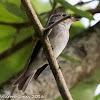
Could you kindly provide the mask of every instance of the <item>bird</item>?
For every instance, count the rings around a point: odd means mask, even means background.
[[[26,66],[23,72],[13,84],[13,86],[18,86],[18,89],[24,92],[28,86],[29,83],[32,79],[34,76],[34,79],[37,79],[38,77],[47,66],[49,65],[47,60],[46,58],[45,51],[42,47],[40,40],[39,39],[36,43],[36,44],[33,51],[32,52],[30,60],[27,66],[27,68]],[[74,21],[78,21],[79,20],[75,18],[71,16],[71,17],[61,22],[55,26],[51,29],[49,35],[48,35],[51,45],[54,55],[55,59],[56,58],[59,56],[66,46],[68,42],[69,38],[69,30],[71,25]],[[68,16],[70,15],[63,12],[58,12],[58,13],[51,15],[45,28],[49,27],[49,26],[63,18],[67,16]]]

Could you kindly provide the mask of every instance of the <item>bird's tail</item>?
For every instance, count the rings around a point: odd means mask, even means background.
[[[24,92],[26,89],[28,85],[28,84],[32,78],[34,74],[28,75],[30,76],[25,76],[25,73],[23,74],[13,83],[13,87],[17,85],[18,85],[18,89]]]

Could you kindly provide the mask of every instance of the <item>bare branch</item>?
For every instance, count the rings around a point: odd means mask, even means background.
[[[50,67],[52,71],[58,86],[58,88],[62,96],[63,100],[73,100],[70,94],[64,79],[61,71],[59,68],[58,64],[53,54],[53,53],[50,42],[49,41],[48,37],[42,37],[41,39],[42,45],[43,43],[43,48],[46,52],[46,54],[48,61],[50,65]],[[43,36],[43,31],[44,29],[41,24],[33,8],[32,7],[31,2],[30,4],[30,0],[21,0],[26,10],[27,14],[31,21],[33,25],[35,30],[38,34],[40,36]]]
[[[0,22],[1,25],[7,25],[12,26],[16,28],[19,28],[28,27],[32,25],[30,22],[24,23],[10,23],[4,22]]]
[[[82,5],[87,3],[87,4],[94,1],[99,1],[97,0],[92,0],[85,2],[81,1],[76,4],[77,5]]]
[[[100,6],[98,6],[94,9],[86,10],[89,12],[94,15],[94,14],[99,13],[100,13]],[[51,12],[49,11],[47,12],[42,13],[39,15],[43,16],[41,15],[46,15],[47,13],[47,15]],[[59,9],[63,9],[65,8],[61,6],[55,9],[57,11]],[[83,18],[80,16],[75,14],[72,16],[75,16],[77,18]]]
[[[43,29],[44,29],[39,20],[30,2],[30,0],[21,0],[25,8],[27,14],[29,18],[33,25],[36,32],[36,34],[37,32],[39,36],[43,36]]]
[[[49,0],[49,1],[52,7],[53,3],[52,0]]]
[[[87,11],[89,12],[93,15],[97,13],[100,13],[100,6],[98,6],[94,9],[91,9]],[[77,18],[83,18],[81,16],[75,15],[73,15]]]
[[[55,1],[54,2],[52,6],[52,9],[49,14],[49,18],[52,14],[54,14],[56,6],[57,5]]]
[[[94,9],[89,10],[89,12],[93,14],[94,15],[96,13],[100,13],[100,6],[98,6]]]

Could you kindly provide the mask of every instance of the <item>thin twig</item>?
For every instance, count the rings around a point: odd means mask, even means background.
[[[7,25],[12,26],[16,28],[19,28],[28,27],[32,25],[30,22],[22,23],[10,23],[4,22],[0,22],[0,25]]]
[[[56,4],[55,0],[52,6],[52,9],[49,14],[48,18],[53,14],[54,14],[56,8],[57,2]]]
[[[87,3],[87,4],[92,2],[95,1],[99,1],[97,0],[92,0],[85,2],[81,1],[76,4],[77,5],[82,5]]]
[[[54,76],[57,83],[58,88],[62,96],[63,100],[73,100],[68,89],[63,76],[61,70],[60,70],[57,62],[53,54],[53,53],[50,42],[49,41],[48,36],[46,37],[41,38],[41,41],[43,45],[43,48],[46,52],[47,59],[50,65],[50,67],[52,71]],[[33,8],[32,7],[31,2],[30,4],[30,0],[21,0],[26,10],[27,14],[31,21],[33,25],[35,30],[38,34],[39,36],[43,36],[43,31],[44,29],[39,20]]]
[[[49,1],[52,7],[53,3],[52,0],[49,0]]]
[[[94,9],[86,10],[89,12],[93,15],[97,13],[100,13],[100,6],[98,6]],[[51,12],[49,11],[45,12],[44,12],[39,15],[41,16],[47,14],[47,15]],[[75,16],[77,18],[81,18],[81,16],[74,14],[72,15]],[[57,8],[54,10],[63,9],[63,7],[61,6]]]

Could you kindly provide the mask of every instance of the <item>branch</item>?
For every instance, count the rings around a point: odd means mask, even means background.
[[[25,46],[27,44],[31,42],[32,41],[32,37],[28,37],[28,38],[22,41],[11,48],[7,50],[1,54],[0,55],[0,60],[2,60],[7,57],[11,55],[17,51],[18,50]],[[67,16],[59,20],[48,27],[44,29],[45,35],[49,35],[48,34],[50,30],[51,29],[58,24],[63,21],[71,17],[71,15]]]
[[[98,6],[94,9],[86,10],[89,12],[94,15],[94,14],[99,13],[100,13],[100,6]],[[40,16],[47,14],[47,15],[51,12],[49,11],[46,12],[42,13],[41,12]],[[56,12],[58,9],[65,9],[65,8],[61,6],[55,9]],[[75,16],[77,18],[83,18],[80,16],[75,14],[72,16]]]
[[[93,15],[97,13],[100,13],[100,6],[98,6],[94,9],[86,10],[89,12]],[[77,18],[83,18],[81,16],[75,15],[73,15]]]
[[[94,9],[89,10],[89,12],[93,14],[94,15],[96,13],[100,13],[100,6],[98,6]]]
[[[52,10],[50,12],[48,17],[49,17],[53,14],[54,14],[56,6],[57,5],[55,1],[54,1],[52,5]]]
[[[11,48],[10,48],[2,53],[1,55],[0,53],[0,61],[4,59],[5,58],[6,58],[14,53],[23,47],[27,44],[31,42],[32,42],[32,37],[30,37],[26,39],[17,44]]]
[[[39,36],[43,36],[43,27],[40,22],[32,6],[30,2],[30,0],[21,0],[21,1],[23,4],[25,8],[27,14],[30,20],[31,21],[36,32],[36,34],[37,32]]]
[[[62,96],[63,100],[73,100],[70,94],[64,79],[61,71],[59,68],[58,64],[53,54],[53,53],[50,42],[49,41],[48,37],[44,37],[40,39],[42,40],[41,41],[43,45],[43,48],[46,52],[47,59],[50,65],[50,67],[52,71],[55,78],[56,82],[58,86],[58,88]],[[41,24],[33,8],[32,7],[31,2],[30,4],[30,0],[21,0],[26,10],[26,12],[32,23],[36,32],[37,32],[39,36],[43,36],[43,31],[44,29]]]
[[[7,25],[12,26],[16,28],[19,28],[28,27],[32,25],[30,22],[24,23],[10,23],[4,22],[0,22],[1,25]]]
[[[99,1],[97,0],[92,0],[85,2],[81,1],[76,4],[77,5],[82,5],[87,3],[87,4],[94,1]]]
[[[49,1],[52,7],[53,3],[52,0],[49,0]]]

